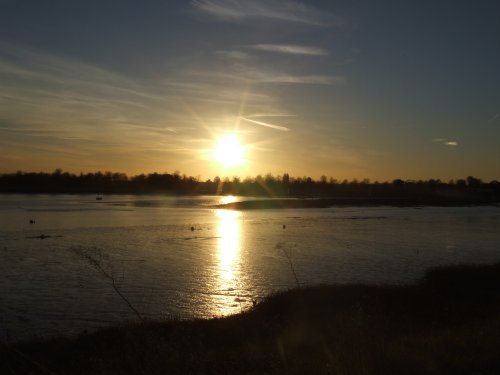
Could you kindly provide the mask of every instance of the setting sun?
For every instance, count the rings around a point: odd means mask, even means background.
[[[238,139],[235,134],[229,134],[231,135],[226,135],[219,139],[217,144],[213,152],[213,156],[216,161],[222,164],[227,167],[237,166],[243,164],[244,160],[244,146],[241,145]]]

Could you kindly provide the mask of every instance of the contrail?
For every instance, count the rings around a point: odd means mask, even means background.
[[[241,119],[259,125],[271,128],[278,130],[285,131],[289,131],[290,129],[286,127],[276,125],[267,123],[265,122],[255,120],[243,117],[241,117]]]

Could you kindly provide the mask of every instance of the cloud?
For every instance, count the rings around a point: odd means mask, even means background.
[[[435,138],[431,140],[431,141],[435,143],[439,143],[443,145],[448,146],[455,147],[459,145],[459,143],[458,142],[454,140],[450,140],[445,138]]]
[[[268,117],[296,117],[296,115],[283,113],[255,113],[257,114],[248,115],[244,116],[247,118],[251,118]]]
[[[257,84],[262,83],[298,84],[329,85],[337,85],[344,84],[347,82],[346,78],[342,76],[322,75],[308,75],[294,74],[273,70],[269,70],[243,65],[237,67],[233,67],[233,72],[224,73],[201,71],[194,71],[190,73],[194,75],[205,76],[218,81],[223,80],[230,81],[228,80],[248,82]]]
[[[24,137],[35,137],[46,138],[63,139],[86,140],[92,139],[88,136],[77,136],[69,129],[60,129],[56,127],[52,129],[48,128],[18,128],[10,126],[0,126],[0,133],[9,133],[15,135],[21,135]]]
[[[234,120],[224,124],[219,119],[230,117],[235,108],[240,108],[239,114],[249,114],[239,118],[255,134],[260,126],[287,133],[289,128],[280,124],[284,118],[290,116],[280,104],[285,98],[270,95],[268,87],[258,84],[315,84],[330,85],[346,82],[342,76],[310,75],[300,72],[287,72],[275,67],[252,66],[254,62],[248,50],[250,59],[228,50],[233,60],[222,69],[217,65],[206,64],[202,67],[186,66],[151,80],[143,77],[127,76],[77,60],[48,53],[37,49],[0,42],[0,147],[4,159],[23,159],[22,167],[49,169],[56,165],[64,167],[80,166],[84,169],[115,168],[122,169],[125,164],[128,172],[141,171],[147,164],[152,169],[161,167],[168,160],[176,160],[178,169],[200,156],[200,148],[191,147],[197,140],[210,138],[217,128],[234,126]],[[0,170],[17,167],[3,164]],[[185,151],[190,149],[190,159],[184,156]]]
[[[326,22],[325,18],[325,14],[311,7],[296,1],[272,0],[195,0],[191,2],[195,8],[222,20],[235,22],[242,21],[252,18],[258,18],[322,26],[338,25],[338,20]]]
[[[189,140],[200,136],[198,123],[181,104],[184,97],[199,103],[210,100],[218,100],[224,105],[240,103],[241,90],[223,85],[205,85],[197,82],[183,81],[181,76],[171,75],[171,79],[186,83],[178,86],[119,75],[112,71],[34,49],[0,42],[0,108],[0,146],[2,153],[12,159],[16,156],[47,166],[53,164],[59,158],[69,164],[93,163],[93,165],[104,165],[108,162],[139,169],[140,157],[130,161],[130,154],[141,151],[148,151],[155,164],[160,166],[168,154],[174,158]],[[259,99],[267,105],[258,108],[268,111],[270,98]],[[256,97],[248,95],[250,104],[256,104]],[[67,159],[69,154],[76,155],[74,159]],[[210,108],[215,106],[204,103],[205,107]],[[81,155],[89,159],[83,161]]]
[[[346,83],[345,77],[340,76],[318,75],[302,75],[280,74],[276,75],[266,74],[259,74],[249,78],[254,82],[267,83],[278,83],[301,84],[326,85],[331,85],[342,84]]]
[[[328,55],[328,51],[324,49],[316,47],[305,46],[295,45],[271,44],[258,44],[251,47],[252,48],[258,50],[269,52],[281,53],[288,54],[305,55],[318,56],[324,56]]]
[[[224,57],[231,58],[229,59],[244,60],[250,58],[250,55],[247,53],[242,51],[236,50],[231,50],[229,51],[217,51],[216,54],[217,54]]]
[[[500,113],[498,113],[496,114],[489,119],[488,122],[493,122],[498,119],[500,118]]]
[[[3,124],[8,123],[10,128],[16,128],[19,135],[23,129],[44,131],[48,129],[61,129],[61,133],[69,132],[74,135],[89,134],[100,138],[108,136],[124,137],[124,128],[131,131],[148,128],[153,132],[160,132],[165,135],[172,132],[164,129],[186,128],[197,124],[190,116],[186,116],[185,108],[180,104],[185,101],[196,104],[203,103],[205,107],[214,102],[221,105],[232,105],[240,103],[243,90],[238,82],[222,82],[208,78],[192,77],[184,71],[169,76],[169,80],[152,82],[125,77],[110,71],[69,59],[56,56],[34,49],[12,45],[0,42],[0,105],[2,109],[0,120]],[[249,105],[255,105],[264,110],[269,110],[269,103],[273,103],[273,98],[257,92],[247,93],[245,97]],[[117,130],[114,134],[111,129]]]
[[[241,119],[251,123],[278,130],[285,131],[289,131],[290,129],[286,127],[268,123],[266,122],[255,120],[251,119],[247,117],[240,117]]]

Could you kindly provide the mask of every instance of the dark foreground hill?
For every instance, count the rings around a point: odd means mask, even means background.
[[[460,266],[430,270],[421,282],[412,286],[384,286],[340,285],[303,288],[277,294],[258,304],[253,310],[230,317],[206,320],[133,323],[105,329],[73,338],[55,338],[44,341],[34,341],[0,349],[0,374],[44,374],[496,374],[500,373],[500,264],[490,266]]]

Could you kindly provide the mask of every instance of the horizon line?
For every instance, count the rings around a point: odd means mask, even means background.
[[[119,172],[107,170],[100,170],[88,172],[76,172],[66,171],[61,168],[57,168],[50,172],[44,171],[28,171],[18,170],[14,172],[0,172],[0,178],[7,175],[28,174],[45,174],[49,175],[64,174],[77,177],[91,174],[114,175],[124,175],[128,180],[138,176],[161,175],[177,175],[189,179],[193,179],[199,182],[203,182],[212,181],[217,178],[221,180],[228,180],[232,182],[237,178],[242,182],[246,179],[253,179],[271,177],[274,179],[281,179],[286,175],[291,179],[310,179],[315,182],[320,182],[325,179],[327,183],[354,183],[363,184],[386,183],[392,183],[396,181],[400,181],[404,183],[413,183],[433,181],[446,184],[455,183],[458,181],[473,178],[483,183],[500,183],[500,178],[486,179],[472,175],[462,176],[455,178],[444,179],[432,177],[430,178],[401,178],[401,177],[385,179],[361,178],[354,177],[350,178],[337,178],[323,174],[316,178],[309,175],[293,175],[288,172],[278,173],[259,173],[252,176],[247,175],[245,176],[235,174],[227,175],[216,175],[212,177],[203,178],[199,175],[197,176],[189,175],[178,170],[171,172],[149,172],[133,173]]]

